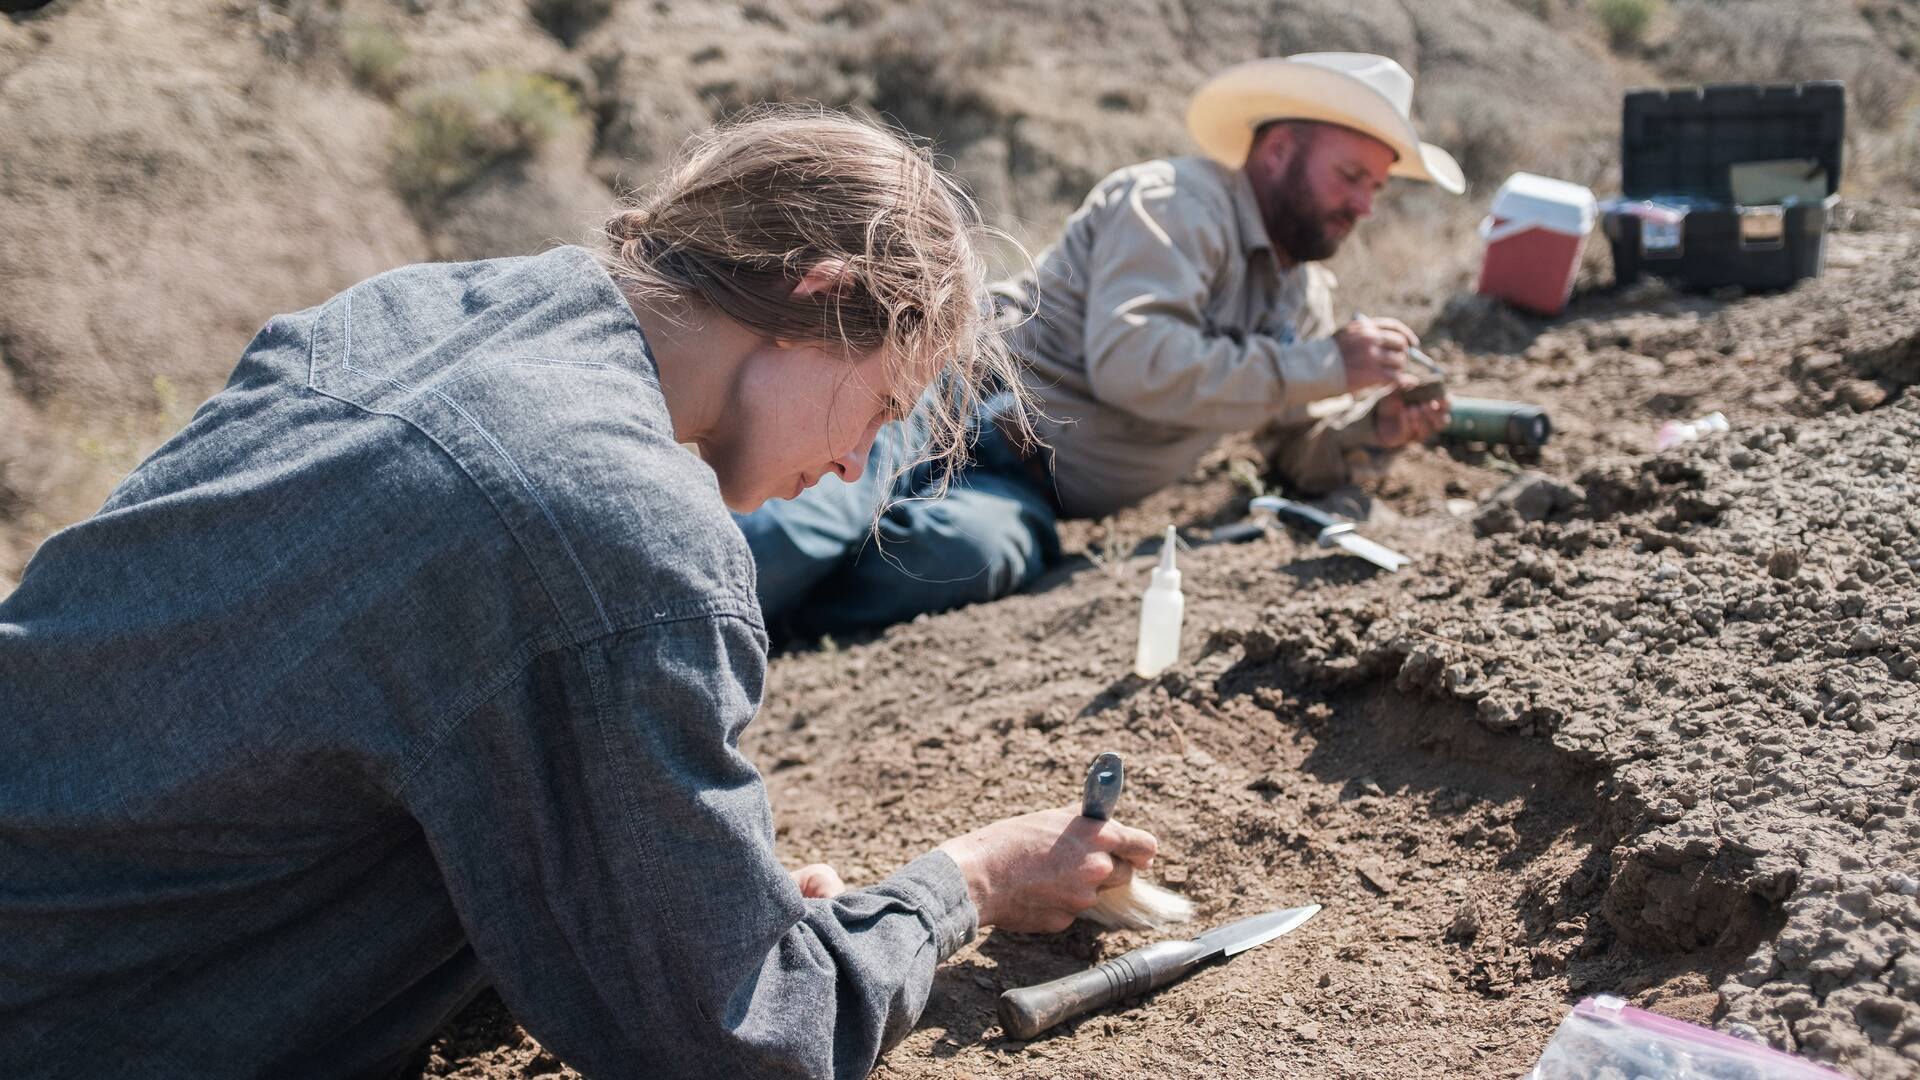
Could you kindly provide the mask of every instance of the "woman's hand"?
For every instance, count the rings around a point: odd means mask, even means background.
[[[790,875],[800,890],[803,897],[810,899],[833,899],[846,891],[845,884],[832,866],[823,863],[809,865],[790,871]]]
[[[939,849],[953,858],[963,871],[982,926],[995,925],[1018,931],[1056,932],[1065,929],[1080,913],[1095,904],[1099,890],[1127,883],[1134,871],[1147,869],[1157,849],[1157,840],[1145,831],[1081,816],[1076,809],[1063,807],[1001,820],[941,844]]]

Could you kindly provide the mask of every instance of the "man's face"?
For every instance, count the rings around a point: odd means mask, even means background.
[[[1327,124],[1290,125],[1265,133],[1249,158],[1247,168],[1271,241],[1294,263],[1330,259],[1361,219],[1371,214],[1374,197],[1386,182],[1388,170],[1397,158],[1393,150],[1383,142],[1350,129]]]
[[[725,424],[700,442],[702,455],[718,477],[723,501],[733,510],[747,513],[769,499],[794,497],[831,472],[850,482],[861,476],[880,427],[907,414],[926,382],[907,373],[883,351],[850,356],[846,350],[817,345],[773,341],[747,357],[729,395]]]

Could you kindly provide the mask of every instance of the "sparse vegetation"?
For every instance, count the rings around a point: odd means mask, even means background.
[[[1591,9],[1605,32],[1611,47],[1620,50],[1636,47],[1644,42],[1646,35],[1662,6],[1661,0],[1595,0]]]
[[[545,143],[566,133],[581,120],[579,105],[571,91],[552,77],[524,72],[489,71],[467,80],[424,87],[407,95],[401,103],[404,117],[397,139],[393,169],[400,192],[418,206],[430,206],[472,183],[489,169],[504,162],[530,157]]]
[[[100,464],[115,475],[123,475],[131,470],[189,418],[192,408],[184,404],[178,386],[165,375],[155,375],[150,382],[154,398],[139,411],[118,416],[111,429],[100,427],[75,439],[74,448],[84,457]]]
[[[403,39],[391,29],[378,23],[350,22],[342,30],[341,43],[348,69],[356,84],[380,96],[390,98],[396,94],[404,83],[403,71],[410,52]]]
[[[341,21],[340,0],[267,0],[256,4],[234,6],[253,24],[254,32],[267,54],[279,60],[291,63],[302,63],[330,51],[338,43]]]
[[[939,10],[907,10],[862,26],[851,34],[838,25],[795,48],[779,63],[769,65],[767,78],[752,85],[717,88],[721,111],[733,112],[762,100],[817,102],[833,106],[859,106],[898,122],[903,128],[945,144],[970,140],[982,126],[997,126],[1002,120],[988,93],[996,77],[1014,58],[1018,49],[1010,23]]]
[[[1447,149],[1455,158],[1470,184],[1476,188],[1500,182],[1513,171],[1522,155],[1521,140],[1529,130],[1525,112],[1514,104],[1469,93],[1436,93],[1423,106],[1422,115],[1430,119],[1431,127],[1428,138]]]

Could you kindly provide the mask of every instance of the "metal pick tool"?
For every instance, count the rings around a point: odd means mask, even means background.
[[[1408,345],[1407,352],[1410,358],[1425,368],[1434,375],[1443,379],[1447,377],[1447,373],[1444,368],[1416,346]],[[1355,312],[1354,319],[1367,319],[1372,322],[1370,317],[1362,313]]]

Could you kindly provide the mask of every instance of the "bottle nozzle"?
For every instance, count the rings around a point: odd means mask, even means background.
[[[1178,544],[1175,526],[1171,525],[1166,527],[1163,545],[1160,555],[1159,567],[1160,571],[1173,571],[1176,567],[1176,551]]]

